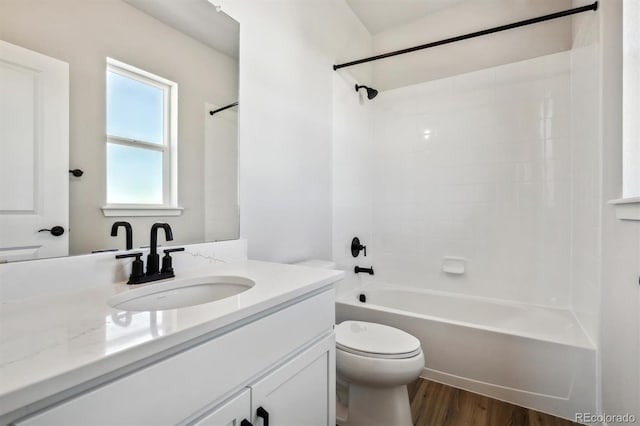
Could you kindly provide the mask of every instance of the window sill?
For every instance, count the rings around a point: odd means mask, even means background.
[[[614,206],[616,210],[616,218],[623,220],[629,220],[640,221],[640,197],[633,197],[629,198],[625,198],[613,200],[609,201],[609,204]]]
[[[153,206],[103,206],[102,210],[105,217],[151,217],[174,216],[180,216],[185,208],[179,207]]]

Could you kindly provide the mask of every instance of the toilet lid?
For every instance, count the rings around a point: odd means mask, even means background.
[[[336,326],[336,344],[337,348],[348,352],[369,356],[389,358],[407,358],[412,357],[420,353],[421,349],[419,340],[410,334],[398,329],[388,326],[375,323],[356,321],[345,321]]]

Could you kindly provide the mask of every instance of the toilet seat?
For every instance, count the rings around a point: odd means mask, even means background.
[[[336,326],[336,346],[338,350],[363,357],[387,359],[405,359],[414,357],[422,353],[419,340],[413,336],[401,330],[381,324],[358,321],[345,321]]]
[[[397,354],[381,354],[354,350],[337,344],[335,349],[351,354],[369,358],[386,359],[405,359],[414,357],[421,353],[421,348],[409,353]]]

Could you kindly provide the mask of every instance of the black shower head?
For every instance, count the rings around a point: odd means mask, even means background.
[[[378,91],[372,88],[368,87],[364,85],[357,85],[356,83],[355,88],[355,89],[357,92],[362,88],[366,89],[367,93],[367,98],[370,100],[374,99],[378,94]]]

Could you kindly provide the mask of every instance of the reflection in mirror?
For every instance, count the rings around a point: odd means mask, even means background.
[[[0,0],[0,223],[0,262],[126,249],[124,233],[111,237],[112,224],[123,220],[133,226],[133,247],[148,246],[151,223],[168,222],[174,231],[173,245],[239,238],[237,175],[238,68],[239,24],[206,0],[119,0],[97,1],[75,0]],[[70,172],[81,168],[82,176]]]

